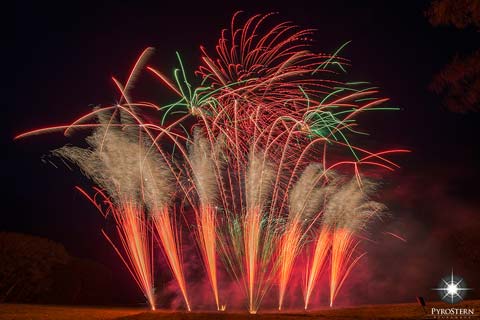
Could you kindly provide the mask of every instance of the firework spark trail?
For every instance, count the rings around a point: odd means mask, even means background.
[[[280,249],[278,260],[279,260],[279,302],[278,309],[282,309],[284,297],[294,264],[297,256],[301,249],[302,243],[302,238],[305,232],[305,225],[311,224],[314,216],[320,213],[323,202],[324,189],[317,185],[322,176],[321,165],[316,163],[308,166],[290,191],[289,198],[289,212],[284,233],[279,245]]]
[[[157,239],[165,255],[168,264],[179,287],[185,302],[188,311],[192,311],[188,296],[186,283],[181,256],[181,242],[174,214],[170,214],[170,207],[172,201],[173,185],[172,183],[173,179],[172,174],[165,163],[157,153],[146,151],[155,149],[146,148],[140,153],[141,159],[141,169],[143,197],[152,218],[153,225],[157,235]],[[148,145],[148,141],[143,143]]]
[[[354,238],[354,234],[352,230],[343,228],[336,228],[333,232],[331,244],[331,263],[330,286],[330,307],[332,307],[335,299],[341,287],[355,265],[366,253],[361,254],[355,257],[354,254],[359,242]]]
[[[306,282],[304,295],[305,303],[304,307],[306,311],[310,302],[311,295],[317,283],[317,281],[323,267],[324,267],[328,253],[330,249],[331,243],[331,231],[327,228],[322,228],[319,234],[315,243],[315,248],[313,253],[313,257],[311,265],[312,266],[306,265]]]
[[[286,230],[280,241],[279,266],[279,295],[278,310],[282,310],[285,292],[286,292],[288,282],[290,278],[292,269],[296,258],[299,252],[300,240],[302,236],[302,229],[300,221],[296,220],[289,225]]]
[[[383,204],[370,200],[369,197],[375,190],[378,185],[367,179],[362,179],[360,186],[356,177],[345,183],[333,193],[327,201],[323,218],[323,226],[333,228],[331,247],[330,294],[330,306],[333,306],[334,301],[341,287],[355,265],[366,254],[364,253],[355,255],[359,241],[356,239],[355,234],[365,229],[373,217],[378,216],[386,209]]]
[[[261,152],[256,153],[252,150],[249,156],[249,161],[245,177],[246,211],[243,223],[243,234],[245,261],[245,266],[247,281],[249,305],[249,309],[250,313],[256,313],[260,303],[265,284],[265,273],[268,271],[258,267],[262,263],[259,259],[264,257],[263,250],[270,244],[266,243],[259,244],[261,239],[269,239],[270,228],[266,227],[262,233],[262,228],[263,216],[262,211],[269,195],[274,176],[274,169],[272,164],[265,158],[265,154]]]
[[[231,36],[224,32],[216,48],[218,59],[210,57],[202,47],[204,63],[197,72],[211,85],[221,92],[214,97],[220,102],[221,110],[206,108],[220,118],[216,120],[224,127],[231,127],[231,118],[235,117],[235,134],[240,136],[231,147],[248,150],[249,137],[257,137],[258,128],[268,128],[273,120],[284,117],[292,117],[303,122],[303,130],[310,136],[330,136],[332,143],[346,138],[342,130],[353,132],[353,119],[347,119],[349,114],[355,115],[362,110],[370,110],[374,105],[386,100],[378,99],[362,107],[360,99],[377,92],[373,90],[368,91],[353,88],[354,84],[346,84],[319,77],[319,73],[335,73],[326,67],[337,66],[344,71],[342,66],[347,61],[337,56],[338,50],[334,55],[314,54],[309,51],[308,37],[312,30],[300,30],[295,26],[288,23],[280,24],[265,32],[264,36],[256,33],[269,15],[258,15],[248,19],[244,26],[235,28],[238,13],[232,20]],[[277,141],[278,146],[285,146],[285,138]],[[288,146],[293,149],[295,143]],[[344,122],[341,117],[347,117]]]
[[[171,219],[168,207],[163,207],[152,213],[153,224],[154,226],[167,259],[167,261],[178,284],[185,301],[188,312],[191,308],[187,293],[186,283],[181,260],[179,240],[176,232],[177,228],[174,220]]]
[[[245,217],[244,226],[244,242],[246,273],[248,285],[249,313],[256,313],[258,307],[257,304],[257,290],[255,286],[259,284],[256,283],[257,276],[259,243],[261,230],[260,222],[261,224],[261,209],[257,207],[249,208]]]
[[[153,152],[148,139],[141,138],[136,130],[119,130],[111,126],[111,117],[106,114],[99,114],[98,119],[101,124],[87,140],[93,150],[67,146],[54,151],[55,155],[65,158],[79,165],[83,172],[108,191],[117,206],[123,207],[125,198],[134,196],[140,198],[136,202],[144,201],[148,208],[156,231],[159,235],[160,245],[164,250],[170,267],[184,297],[188,309],[190,309],[183,270],[180,257],[179,240],[176,235],[176,226],[168,212],[168,205],[171,201],[172,185],[172,180],[171,174],[165,163],[160,159],[159,155]],[[145,256],[141,248],[149,244],[138,245],[140,240],[147,241],[141,234],[134,234],[143,230],[143,228],[129,228],[121,224],[131,222],[118,215],[114,215],[118,230],[126,230],[122,239],[122,244],[125,249],[128,261],[133,265],[129,269],[135,279],[146,278],[136,273],[142,272],[147,263],[140,258],[152,261],[152,257]],[[145,281],[136,280],[139,285],[144,286],[143,292],[150,290],[145,287]],[[128,115],[123,115],[123,119],[128,119]],[[147,287],[152,288],[153,283]],[[129,245],[136,242],[135,246]],[[115,244],[109,239],[113,246]],[[135,241],[130,241],[131,237]]]
[[[407,241],[407,239],[397,234],[390,232],[383,232],[383,234],[389,235],[401,241],[406,243]]]
[[[190,305],[186,289],[186,283],[180,256],[180,244],[177,234],[176,226],[168,211],[168,206],[172,198],[172,176],[171,171],[156,152],[148,138],[142,138],[138,130],[133,125],[124,130],[118,130],[112,122],[114,113],[97,113],[100,125],[87,140],[92,150],[68,146],[55,150],[53,154],[67,159],[79,165],[83,172],[94,181],[107,190],[116,205],[122,207],[124,197],[137,197],[136,202],[144,201],[148,208],[161,246],[164,250],[167,261],[178,284],[189,311]],[[130,221],[117,216],[123,211],[115,210],[118,214],[114,215],[118,230],[128,230],[123,232],[125,236],[121,239],[127,259],[123,259],[131,264],[129,269],[149,301],[154,301],[144,292],[150,292],[154,282],[147,286],[144,280],[146,276],[142,275],[147,261],[152,261],[152,256],[145,256],[143,248],[149,244],[139,244],[139,240],[148,241],[140,234],[136,234],[144,229],[121,225]],[[132,124],[132,117],[127,114],[122,114],[122,121]],[[115,245],[109,237],[110,244]],[[124,122],[118,125],[126,126]],[[120,256],[120,251],[116,249]]]
[[[215,96],[216,100],[220,102],[220,109],[205,107],[211,112],[219,116],[217,120],[218,124],[214,129],[218,131],[221,127],[227,128],[232,127],[231,119],[235,118],[234,122],[236,135],[235,144],[230,147],[248,151],[250,137],[257,137],[258,128],[268,128],[275,118],[291,115],[297,118],[302,118],[300,110],[309,104],[304,95],[317,96],[319,87],[328,85],[328,81],[311,75],[318,65],[324,63],[331,57],[314,54],[308,51],[308,42],[299,39],[306,39],[313,32],[309,30],[302,30],[288,23],[279,24],[269,30],[263,35],[257,33],[270,15],[257,15],[247,20],[244,26],[236,26],[238,14],[232,19],[230,37],[228,32],[223,32],[216,48],[217,57],[210,57],[202,47],[204,65],[200,66],[198,73],[213,87],[220,91]],[[278,145],[282,145],[282,141],[278,141]]]
[[[199,130],[195,130],[189,158],[194,180],[194,185],[198,194],[200,205],[195,209],[198,237],[198,241],[204,264],[210,283],[213,293],[217,309],[220,310],[220,306],[217,277],[216,246],[217,235],[216,208],[214,205],[217,199],[218,189],[216,171],[219,166],[218,155],[220,151],[220,144],[216,144],[210,145],[211,141],[202,136]]]
[[[134,199],[137,196],[140,183],[139,164],[138,165],[139,144],[123,134],[116,128],[111,128],[107,131],[108,120],[108,116],[99,116],[99,121],[102,126],[98,127],[86,140],[90,147],[89,149],[76,147],[67,145],[52,152],[53,155],[66,159],[78,166],[86,176],[90,178],[100,186],[107,191],[111,198],[119,205],[126,198]]]
[[[97,117],[101,125],[86,139],[91,148],[86,149],[70,146],[65,146],[52,152],[56,156],[66,159],[78,165],[84,174],[90,178],[107,191],[112,201],[108,200],[106,194],[102,193],[103,197],[107,200],[110,205],[107,213],[111,213],[116,223],[116,228],[123,250],[119,250],[110,237],[104,231],[103,233],[120,257],[150,304],[151,308],[155,310],[155,301],[153,297],[153,259],[150,244],[151,240],[148,234],[148,223],[138,198],[140,183],[140,169],[139,162],[140,146],[129,137],[114,128],[108,130],[109,118],[107,114],[101,114]],[[96,208],[101,209],[98,204]]]
[[[200,246],[205,265],[206,265],[207,274],[212,288],[217,308],[217,310],[221,310],[219,299],[218,285],[217,281],[216,244],[217,233],[216,228],[216,208],[209,206],[201,206],[200,209],[201,214],[197,219],[197,223],[200,242]]]
[[[151,234],[149,233],[150,227],[142,208],[134,201],[130,201],[126,199],[122,199],[118,205],[114,204],[111,200],[102,190],[95,188],[96,193],[93,198],[81,188],[76,187],[99,211],[105,218],[110,214],[116,223],[116,229],[122,250],[120,250],[110,236],[102,229],[102,233],[107,240],[112,246],[122,261],[144,295],[152,310],[156,310],[155,303],[153,281],[154,268],[153,265],[153,255],[151,255]],[[97,196],[101,197],[101,201],[97,200]],[[102,205],[107,205],[105,209]]]
[[[155,302],[153,290],[153,258],[151,255],[151,249],[150,245],[151,239],[149,235],[149,225],[142,209],[138,205],[131,201],[123,201],[119,208],[112,207],[110,211],[114,218],[117,224],[116,228],[125,256],[120,251],[109,236],[102,230],[103,234],[114,248],[141,289],[147,300],[152,310],[155,310]]]

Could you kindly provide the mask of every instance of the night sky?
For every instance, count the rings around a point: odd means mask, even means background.
[[[156,52],[149,64],[169,75],[175,64],[175,51],[179,51],[191,72],[199,63],[199,45],[205,45],[211,53],[222,28],[227,28],[234,11],[243,10],[248,15],[278,11],[279,15],[271,20],[278,22],[289,20],[302,27],[316,29],[314,50],[330,53],[347,41],[353,41],[341,54],[352,61],[348,78],[352,81],[368,81],[380,87],[382,95],[391,98],[390,104],[400,107],[401,111],[377,114],[361,118],[361,124],[371,135],[369,144],[374,149],[405,147],[413,152],[393,157],[402,168],[384,177],[384,197],[391,214],[386,227],[408,238],[407,244],[384,237],[381,243],[370,248],[369,260],[359,267],[368,279],[380,279],[368,289],[368,301],[352,299],[352,302],[386,302],[411,301],[418,294],[431,295],[429,289],[453,267],[467,279],[470,286],[478,289],[471,297],[480,295],[480,278],[473,267],[478,261],[479,237],[472,234],[478,233],[480,208],[477,185],[480,180],[478,133],[479,113],[459,114],[443,109],[440,98],[428,90],[429,81],[454,55],[472,52],[480,44],[480,33],[470,29],[458,30],[452,27],[432,27],[423,14],[429,1],[361,1],[317,1],[307,2],[254,1],[231,4],[203,1],[193,5],[181,1],[155,2],[124,1],[57,3],[17,1],[14,26],[15,41],[13,61],[3,62],[14,66],[13,89],[8,95],[13,102],[3,106],[2,144],[5,151],[2,158],[3,208],[0,231],[13,231],[46,237],[63,244],[71,254],[97,261],[111,267],[119,262],[99,231],[105,222],[93,206],[74,190],[75,185],[89,186],[77,171],[70,172],[63,164],[56,168],[41,161],[42,155],[70,141],[59,133],[30,137],[20,141],[13,141],[14,136],[25,131],[50,125],[65,124],[90,110],[93,105],[112,104],[119,98],[110,76],[125,79],[138,54],[147,46],[155,46]],[[133,91],[158,103],[169,102],[170,97],[158,82],[147,74],[140,77],[142,86]],[[455,246],[458,236],[467,238],[465,247]],[[399,290],[397,284],[406,280],[414,284]],[[352,287],[360,280],[352,279]]]

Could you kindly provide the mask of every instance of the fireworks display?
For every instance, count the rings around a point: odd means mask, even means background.
[[[18,138],[59,130],[69,136],[79,129],[90,129],[85,148],[67,145],[51,153],[75,165],[94,183],[94,193],[78,188],[115,227],[114,232],[102,231],[123,262],[153,310],[164,302],[156,300],[155,292],[165,288],[155,287],[155,274],[169,272],[175,281],[186,311],[196,308],[189,296],[189,279],[186,261],[200,259],[210,289],[203,292],[205,303],[224,311],[229,299],[221,294],[234,283],[249,313],[257,313],[266,296],[275,297],[280,311],[284,309],[290,287],[295,280],[303,289],[305,310],[311,304],[315,291],[328,292],[331,307],[353,268],[365,254],[360,248],[360,237],[375,218],[385,212],[385,206],[373,200],[379,183],[364,175],[364,166],[392,170],[398,166],[387,157],[407,150],[368,151],[357,143],[367,135],[358,128],[357,115],[370,111],[395,109],[385,105],[388,99],[377,97],[378,90],[364,82],[341,82],[350,61],[339,56],[341,48],[333,54],[313,53],[310,46],[312,32],[286,22],[271,26],[271,15],[256,15],[240,23],[239,14],[235,14],[229,30],[223,31],[213,54],[202,47],[201,63],[196,72],[188,72],[178,52],[178,68],[169,76],[146,64],[153,50],[149,47],[140,55],[125,84],[113,79],[121,95],[118,104],[97,108],[68,125],[41,129],[21,134]],[[159,103],[135,101],[131,95],[132,84],[143,70],[151,75],[176,96],[176,100]],[[185,256],[185,246],[196,245],[198,257]],[[328,274],[328,283],[319,280],[322,273]],[[294,270],[301,275],[301,280],[291,276]],[[166,267],[157,261],[163,255]]]

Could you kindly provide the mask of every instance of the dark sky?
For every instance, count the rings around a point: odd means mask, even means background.
[[[14,69],[12,91],[8,96],[8,105],[3,105],[3,162],[4,206],[0,229],[44,236],[64,244],[71,253],[107,264],[113,254],[99,232],[103,222],[93,207],[72,188],[75,184],[88,185],[84,179],[62,166],[56,168],[41,162],[41,155],[69,141],[58,134],[32,137],[19,141],[11,141],[16,134],[35,128],[69,122],[90,109],[89,105],[114,103],[118,96],[109,77],[124,79],[137,56],[146,46],[154,46],[157,50],[150,64],[168,74],[174,67],[175,51],[179,51],[192,71],[199,62],[199,45],[205,45],[211,53],[222,28],[228,27],[232,14],[239,9],[251,14],[279,11],[275,21],[289,20],[303,27],[316,29],[314,49],[330,53],[348,40],[353,40],[342,55],[352,61],[349,79],[367,81],[379,86],[384,96],[391,98],[391,104],[403,108],[398,112],[383,113],[364,120],[364,126],[371,134],[372,144],[378,148],[401,147],[412,149],[411,154],[394,157],[403,168],[394,174],[385,177],[388,203],[392,209],[391,229],[409,237],[411,241],[403,247],[395,245],[398,255],[423,260],[415,267],[415,261],[407,267],[409,274],[421,267],[438,278],[455,266],[468,275],[475,274],[467,258],[448,246],[450,237],[478,230],[478,182],[480,177],[478,135],[479,113],[457,114],[442,109],[439,98],[426,89],[432,76],[457,53],[464,54],[473,51],[480,42],[480,33],[470,30],[461,31],[448,27],[432,27],[423,15],[429,1],[318,1],[297,1],[219,2],[201,1],[194,5],[180,1],[155,1],[143,3],[139,1],[53,2],[17,1],[15,10],[13,59],[3,62]],[[371,264],[382,270],[395,259],[381,249]],[[392,297],[397,301],[404,301],[418,293],[411,291]],[[161,103],[162,91],[152,86],[147,89]],[[403,279],[383,274],[387,285]],[[411,290],[427,290],[431,286],[428,280]],[[471,250],[478,250],[478,236],[476,242],[470,240]],[[433,252],[430,265],[423,252]],[[480,290],[479,277],[472,280]]]

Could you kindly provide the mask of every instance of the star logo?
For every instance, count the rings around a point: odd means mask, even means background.
[[[442,301],[452,304],[454,304],[464,300],[467,291],[474,289],[468,288],[466,283],[464,279],[454,274],[452,269],[451,275],[446,276],[442,278],[437,288],[433,288],[431,289],[437,291]]]

